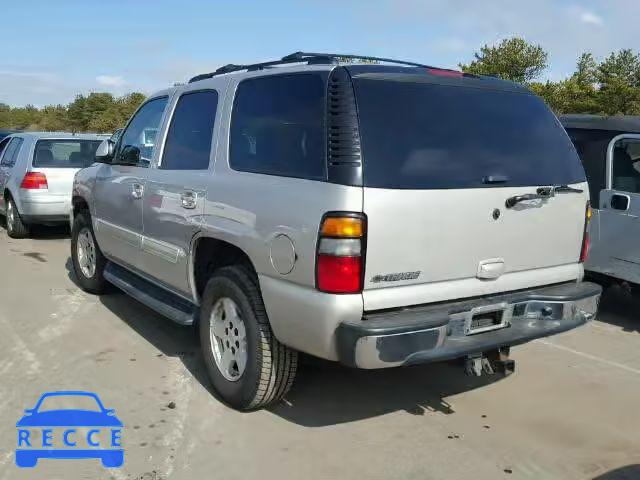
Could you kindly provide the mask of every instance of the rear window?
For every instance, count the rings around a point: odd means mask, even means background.
[[[397,79],[353,78],[359,114],[364,164],[364,184],[370,187],[412,189],[444,189],[498,186],[525,186],[578,183],[585,180],[585,175],[573,145],[553,114],[539,98],[534,95],[482,88],[446,85],[407,80],[407,75],[399,74]],[[482,182],[486,176],[502,176],[508,178],[506,183],[488,185]]]
[[[94,163],[95,159],[95,153],[101,142],[100,140],[41,140],[37,142],[34,155],[33,166],[41,168],[82,168],[87,167]]]

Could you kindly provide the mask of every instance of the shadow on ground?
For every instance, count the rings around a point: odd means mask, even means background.
[[[594,478],[593,480],[636,480],[640,479],[640,464],[635,464],[616,469]]]
[[[446,363],[373,371],[351,369],[332,362],[327,362],[303,356],[295,384],[285,401],[269,409],[272,413],[286,420],[303,426],[316,427],[356,421],[400,410],[419,416],[431,411],[447,414],[455,413],[445,398],[459,393],[483,387],[503,378],[499,376],[482,377],[478,378],[466,376],[461,365]],[[165,355],[179,358],[197,381],[214,395],[200,352],[197,334],[192,327],[180,327],[122,293],[115,291],[99,298],[102,304]],[[67,259],[66,266],[71,280],[75,283],[71,260]]]
[[[598,316],[598,320],[604,322],[620,327],[623,331],[632,332],[640,332],[640,295],[637,291],[629,292],[617,284],[606,289],[603,294],[600,305]]]

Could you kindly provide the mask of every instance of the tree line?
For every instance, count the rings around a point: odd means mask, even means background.
[[[12,108],[5,104],[0,104],[0,128],[39,131],[95,132],[99,133],[112,132],[117,128],[124,126],[128,119],[145,99],[145,95],[137,92],[118,97],[114,97],[111,93],[94,92],[87,95],[77,95],[74,101],[66,105],[51,105],[40,108],[30,105]]]
[[[598,60],[590,53],[584,53],[577,59],[575,71],[568,78],[558,81],[540,81],[548,67],[548,53],[540,46],[516,37],[505,40],[494,46],[485,45],[475,54],[472,63],[459,65],[462,70],[469,73],[495,76],[527,85],[532,91],[539,95],[558,113],[589,113],[607,115],[640,115],[640,54],[628,48],[612,53],[604,59]],[[79,95],[68,105],[51,105],[40,108],[30,105],[23,107],[13,107],[0,103],[0,128],[31,130],[85,132],[110,132],[125,125],[127,120],[145,98],[144,94],[136,92],[115,98],[111,93],[94,92],[87,95]]]
[[[490,75],[525,84],[534,92],[539,95],[558,113],[588,113],[606,115],[640,115],[640,54],[630,49],[624,49],[610,54],[599,62],[591,53],[585,52],[577,59],[575,71],[570,77],[560,81],[538,81],[548,67],[548,54],[538,45],[529,44],[520,38],[510,38],[495,46],[484,45],[479,52],[475,53],[475,60],[468,65],[460,64],[461,70],[471,73]]]

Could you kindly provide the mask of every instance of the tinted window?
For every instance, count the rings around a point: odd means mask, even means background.
[[[152,100],[143,105],[137,112],[121,136],[116,157],[116,162],[131,163],[128,159],[139,157],[138,166],[148,166],[155,150],[156,141],[156,137],[167,102],[167,97],[160,97]]]
[[[202,91],[182,95],[177,103],[168,132],[161,164],[161,169],[186,170],[203,170],[208,169],[214,125],[218,100],[218,95],[216,91]]]
[[[599,199],[600,191],[606,188],[606,161],[607,149],[610,141],[620,133],[600,130],[568,129],[567,131],[574,144],[583,164],[589,185],[592,206],[597,207],[599,204]]]
[[[230,164],[233,169],[252,172],[313,179],[326,179],[324,118],[326,86],[322,78],[314,74],[299,74],[295,75],[265,77],[243,81],[238,87],[233,109],[230,142]]]
[[[17,159],[20,148],[23,143],[23,139],[19,138],[12,138],[9,144],[6,148],[6,150],[2,158],[1,165],[5,166],[10,167],[14,166]]]
[[[542,100],[533,95],[482,88],[475,88],[437,84],[411,79],[407,74],[395,74],[397,80],[356,78],[354,82],[358,109],[363,150],[364,182],[369,187],[419,189],[473,188],[491,186],[483,184],[483,178],[490,175],[504,175],[509,181],[499,185],[526,186],[575,183],[585,180],[585,175],[574,148],[564,130]]]
[[[33,166],[43,168],[84,168],[93,164],[95,160],[95,153],[101,142],[100,140],[41,140],[37,142],[34,154]]]

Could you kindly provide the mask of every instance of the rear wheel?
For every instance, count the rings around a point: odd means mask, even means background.
[[[27,237],[29,233],[29,227],[23,221],[13,199],[10,196],[6,201],[6,219],[7,233],[9,237],[18,239]]]
[[[107,260],[102,253],[96,241],[89,215],[85,212],[81,212],[75,216],[71,234],[71,256],[76,278],[80,287],[84,290],[91,293],[98,294],[104,293],[107,287],[107,283],[103,275]]]
[[[239,265],[218,269],[207,283],[202,300],[199,331],[204,360],[216,392],[229,404],[239,410],[257,409],[279,400],[288,392],[293,382],[297,367],[297,352],[282,344],[273,336],[255,276],[247,269]]]

